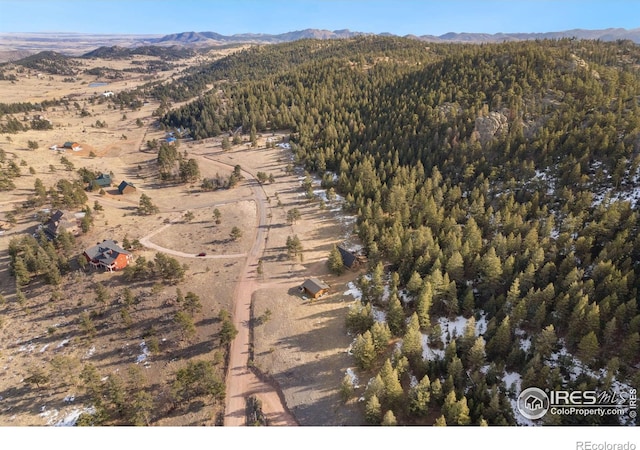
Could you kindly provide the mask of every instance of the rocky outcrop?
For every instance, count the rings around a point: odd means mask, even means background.
[[[475,127],[474,131],[478,136],[481,143],[485,144],[493,138],[505,134],[508,130],[508,121],[507,116],[500,112],[490,112],[488,116],[478,117],[475,121]]]

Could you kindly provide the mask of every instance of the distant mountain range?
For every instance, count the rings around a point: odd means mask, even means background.
[[[409,35],[405,37],[431,42],[466,42],[471,43],[494,42],[525,40],[570,38],[583,39],[598,39],[604,41],[610,41],[622,39],[630,40],[636,43],[640,43],[640,28],[629,30],[618,28],[611,28],[600,30],[591,30],[577,29],[565,31],[540,33],[498,33],[494,34],[478,33],[447,33],[439,36],[429,35]],[[214,32],[186,32],[167,35],[157,39],[149,41],[149,44],[190,44],[207,45],[229,43],[243,43],[247,42],[262,43],[277,43],[293,41],[301,39],[335,39],[348,38],[372,33],[355,32],[346,29],[333,31],[316,29],[307,29],[280,34],[236,34],[229,36],[222,35]],[[380,33],[384,35],[393,35],[390,33]]]
[[[166,35],[152,35],[94,34],[63,32],[39,33],[0,33],[0,62],[14,60],[43,51],[55,51],[72,56],[79,56],[101,47],[117,46],[127,48],[135,48],[143,46],[168,46],[177,45],[185,47],[201,47],[250,43],[261,43],[270,44],[288,42],[303,39],[340,39],[372,34],[347,30],[336,30],[306,29],[279,34],[262,34],[246,33],[227,36],[214,32],[196,32],[192,31]],[[430,42],[450,42],[483,43],[524,40],[569,38],[584,39],[596,39],[604,41],[627,40],[640,44],[640,28],[630,29],[611,28],[599,30],[576,29],[565,31],[538,33],[498,33],[494,34],[476,33],[447,33],[439,36],[429,35],[408,35],[404,37]],[[380,33],[380,35],[394,36],[390,33]]]

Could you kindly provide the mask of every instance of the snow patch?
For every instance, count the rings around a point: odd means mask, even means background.
[[[136,360],[136,364],[138,364],[146,361],[150,353],[146,345],[145,340],[140,343],[141,352],[143,352],[141,354],[137,356]]]
[[[422,333],[422,340],[421,338],[422,346],[422,356],[424,360],[434,361],[438,359],[444,359],[445,354],[444,350],[437,349],[433,349],[429,346],[428,339],[429,341],[428,334]]]
[[[352,368],[347,368],[346,373],[350,378],[352,384],[354,388],[359,388],[359,380]]]
[[[351,282],[350,281],[347,285],[348,290],[344,292],[343,296],[344,295],[351,295],[357,300],[361,299],[362,297],[362,291],[356,287],[355,283]]]

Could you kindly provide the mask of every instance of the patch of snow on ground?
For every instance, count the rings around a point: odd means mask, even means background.
[[[442,333],[441,338],[443,343],[448,344],[453,339],[454,335],[458,337],[463,335],[468,319],[462,316],[459,316],[454,319],[450,320],[445,317],[441,317],[438,321]],[[476,322],[475,332],[476,336],[480,336],[486,332],[487,324],[486,313],[481,310],[480,317]],[[446,339],[448,335],[449,339]]]
[[[362,292],[356,287],[355,283],[351,282],[350,281],[347,285],[348,290],[344,292],[343,296],[344,295],[351,295],[356,299],[358,300],[362,298]]]
[[[351,382],[354,388],[358,388],[359,386],[359,381],[357,376],[353,370],[354,369],[348,368],[347,367],[346,374],[350,377],[351,381]]]
[[[144,340],[140,343],[140,347],[142,352],[139,356],[138,354],[136,361],[136,364],[146,361],[149,355],[149,351]]]
[[[480,317],[476,322],[476,336],[478,336],[482,335],[486,332],[487,328],[487,323],[486,314],[483,310]]]
[[[33,352],[35,348],[35,344],[30,344],[32,343],[25,345],[24,345],[19,348],[19,351],[21,352],[25,352],[31,353]]]
[[[65,426],[75,426],[77,421],[81,414],[86,413],[91,414],[95,414],[95,408],[91,407],[90,408],[80,409],[74,409],[61,420],[57,422],[54,426],[58,427]]]
[[[445,354],[444,350],[434,349],[430,348],[428,341],[428,335],[422,332],[422,348],[423,350],[422,355],[423,359],[433,361],[437,359],[444,359],[444,354]]]
[[[73,402],[75,399],[75,395],[69,395],[65,397],[63,401],[67,403]]]
[[[412,299],[410,295],[404,290],[400,290],[402,291],[399,291],[399,297],[401,302],[405,304],[407,304],[412,301]]]
[[[529,336],[528,338],[520,340],[520,347],[523,351],[528,352],[531,346],[531,339]]]
[[[374,306],[373,308],[372,306],[372,310],[374,321],[383,323],[386,322],[386,312]]]
[[[413,375],[411,375],[410,380],[410,388],[415,388],[419,383],[418,379]]]
[[[507,389],[514,388],[515,392],[519,394],[521,390],[521,386],[522,378],[520,374],[516,372],[505,372],[505,374],[502,378],[505,384]]]
[[[95,346],[92,346],[87,352],[84,357],[84,359],[87,359],[94,355],[96,349]]]
[[[59,413],[59,411],[54,409],[52,410],[46,410],[46,405],[43,405],[41,409],[41,414],[40,412],[39,416],[44,418],[47,419],[47,424],[50,425],[54,422],[57,417]]]
[[[67,345],[70,341],[69,339],[65,339],[59,343],[56,347],[57,348],[61,348]]]
[[[46,344],[40,349],[40,353],[43,353],[45,350],[46,352],[46,350],[50,344]]]

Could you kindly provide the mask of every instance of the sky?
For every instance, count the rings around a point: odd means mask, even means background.
[[[440,35],[450,32],[496,33],[501,32],[539,32],[560,31],[578,28],[589,29],[620,28],[632,29],[640,27],[640,2],[632,0],[361,0],[58,0],[0,0],[0,32],[71,32],[107,34],[168,34],[189,31],[211,31],[226,35],[245,33],[261,33],[276,34],[311,28],[331,30],[348,29],[352,31],[375,33],[387,32],[398,35]]]

